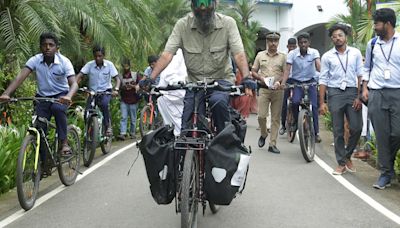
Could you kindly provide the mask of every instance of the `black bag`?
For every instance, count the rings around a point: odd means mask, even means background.
[[[175,171],[176,169],[175,156],[173,148],[174,139],[173,128],[168,125],[160,128],[144,136],[139,144],[139,148],[143,156],[152,195],[157,204],[169,204],[174,198],[176,193],[175,180]]]
[[[243,144],[244,142],[247,130],[247,125],[246,121],[245,121],[237,110],[231,107],[229,109],[230,112],[231,122],[234,126],[235,128],[235,132],[238,136],[240,139]]]
[[[229,205],[237,193],[241,193],[243,191],[247,175],[248,167],[250,156],[250,151],[242,144],[241,140],[235,132],[237,128],[232,124],[228,124],[223,131],[222,131],[211,141],[205,154],[205,191],[207,200],[218,205]]]

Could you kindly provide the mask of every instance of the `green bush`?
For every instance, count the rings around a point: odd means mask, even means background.
[[[6,192],[15,186],[16,162],[17,162],[18,152],[26,130],[25,127],[21,127],[17,128],[14,126],[8,127],[0,126],[0,170],[0,193]]]

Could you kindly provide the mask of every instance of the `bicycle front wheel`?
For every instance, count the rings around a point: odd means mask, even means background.
[[[299,127],[299,136],[301,151],[304,158],[307,162],[310,162],[314,160],[315,150],[315,136],[312,118],[308,110],[302,109],[299,114],[298,121]]]
[[[193,150],[187,150],[185,156],[183,171],[182,183],[181,202],[181,228],[193,228],[197,227],[197,214],[198,208],[199,176],[199,172],[198,159]]]
[[[292,105],[293,104],[289,103],[287,109],[286,125],[287,133],[287,138],[290,143],[292,143],[293,142],[295,138],[296,132],[295,128],[293,127],[295,123],[292,109]]]
[[[16,182],[18,198],[19,202],[21,206],[25,211],[30,210],[34,206],[38,192],[41,172],[39,158],[39,154],[36,155],[36,149],[38,146],[36,143],[36,138],[32,135],[28,134],[24,139],[21,147],[19,152],[17,164],[16,178]],[[34,167],[36,163],[36,168]]]
[[[143,136],[151,130],[152,130],[152,121],[154,121],[151,117],[152,114],[151,109],[149,105],[145,105],[141,111],[139,124],[139,128],[142,139],[143,137]]]
[[[84,145],[83,156],[83,162],[86,167],[89,167],[93,160],[97,145],[97,139],[99,132],[99,125],[98,120],[96,116],[91,116],[87,121],[86,132],[86,136]]]
[[[71,148],[71,155],[67,157],[59,156],[58,171],[61,182],[66,186],[69,186],[75,183],[76,178],[77,178],[80,166],[80,142],[79,135],[75,128],[71,127],[73,126],[68,126],[67,133],[67,135],[68,143]]]

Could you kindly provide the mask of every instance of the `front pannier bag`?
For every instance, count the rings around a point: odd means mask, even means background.
[[[237,193],[241,193],[244,188],[246,180],[250,157],[250,151],[243,145],[241,140],[236,133],[236,127],[232,124],[228,124],[223,131],[218,134],[210,143],[205,156],[205,191],[207,200],[218,205],[229,205]]]
[[[173,147],[174,139],[173,128],[167,125],[145,135],[139,144],[139,148],[143,156],[152,195],[157,204],[169,204],[175,198],[175,157]]]

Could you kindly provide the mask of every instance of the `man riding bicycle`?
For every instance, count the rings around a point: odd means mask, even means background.
[[[93,52],[94,60],[88,62],[81,70],[77,75],[77,79],[78,83],[79,83],[84,75],[88,75],[89,79],[88,87],[91,91],[98,92],[110,92],[117,97],[120,85],[120,81],[117,70],[112,62],[104,59],[105,51],[104,47],[97,45],[93,47]],[[96,101],[99,107],[103,114],[104,118],[102,123],[106,130],[105,134],[108,136],[112,136],[112,129],[110,121],[111,117],[109,109],[109,104],[111,100],[111,94],[104,94],[99,96]],[[112,87],[111,80],[113,78],[116,80],[115,91],[112,91]],[[88,99],[86,107],[92,102]]]
[[[50,120],[53,115],[55,117],[57,134],[60,141],[59,146],[60,144],[59,150],[62,155],[69,155],[72,149],[68,146],[67,135],[67,116],[66,111],[70,103],[73,96],[76,92],[78,88],[72,63],[69,59],[58,52],[59,44],[58,39],[53,33],[43,33],[40,37],[40,49],[42,53],[36,55],[32,57],[26,62],[25,66],[20,72],[16,78],[8,87],[0,97],[0,101],[6,101],[10,99],[10,96],[34,70],[36,72],[37,90],[36,96],[39,97],[58,98],[60,103],[46,102],[36,103],[35,110],[37,116]],[[43,162],[45,158],[45,155],[41,150],[40,155]],[[46,126],[40,126],[46,133]]]
[[[192,12],[188,14],[177,22],[169,38],[164,51],[150,75],[153,81],[159,73],[170,63],[174,55],[179,48],[182,48],[188,73],[188,82],[202,81],[205,77],[209,81],[217,81],[220,85],[225,86],[233,85],[234,80],[234,76],[230,59],[230,52],[244,76],[250,76],[247,61],[242,42],[237,26],[233,18],[215,12],[217,2],[214,0],[191,0],[191,4]],[[215,91],[210,94],[209,103],[212,107],[212,113],[218,133],[225,128],[225,122],[230,122],[229,107],[229,94],[224,92]],[[194,96],[193,92],[187,91],[184,100],[184,109],[182,119],[182,129],[187,129],[193,109]],[[201,104],[199,108],[200,113],[205,114],[204,99],[201,99]]]
[[[320,72],[320,55],[318,50],[309,47],[310,45],[310,35],[307,33],[301,33],[297,38],[299,48],[296,49],[288,53],[287,58],[287,62],[282,85],[285,85],[291,71],[292,75],[291,79],[294,84],[311,83],[313,82],[318,83],[315,79],[317,76],[317,71]],[[314,128],[316,136],[315,141],[318,143],[322,141],[319,135],[318,110],[317,90],[316,85],[309,87],[308,93],[312,104],[313,120]],[[297,122],[299,111],[299,107],[301,100],[304,95],[304,90],[300,87],[295,87],[293,91],[293,104],[292,109],[294,120],[296,120],[296,125],[292,127],[297,130]]]

